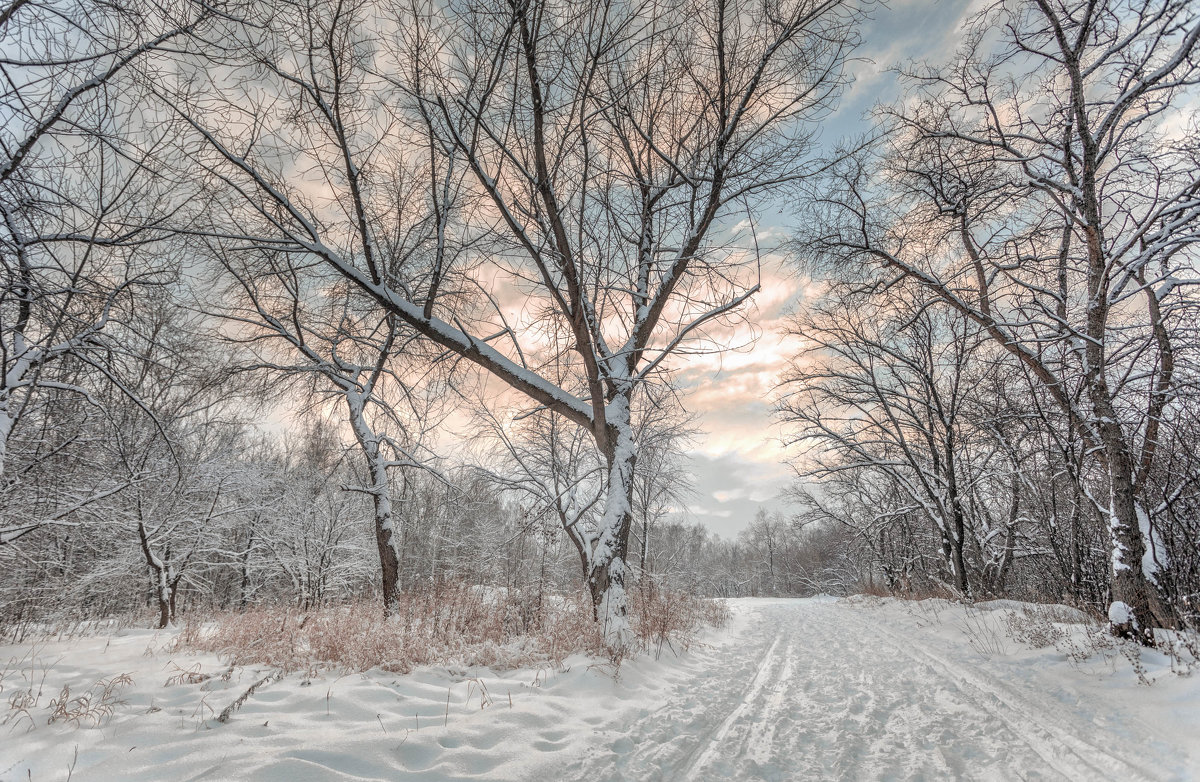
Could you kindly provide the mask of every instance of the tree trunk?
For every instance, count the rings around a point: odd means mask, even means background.
[[[1112,402],[1104,372],[1103,324],[1095,322],[1106,315],[1107,308],[1094,303],[1104,295],[1103,287],[1094,282],[1093,305],[1089,314],[1089,334],[1092,338],[1086,350],[1089,362],[1088,395],[1094,415],[1110,492],[1108,515],[1112,549],[1111,564],[1111,595],[1109,615],[1113,633],[1149,646],[1155,646],[1153,631],[1155,619],[1152,609],[1154,588],[1147,577],[1146,556],[1147,550],[1138,512],[1132,460],[1117,412]],[[1094,238],[1089,244],[1099,242]]]
[[[649,569],[647,565],[649,526],[649,513],[643,511],[642,522],[642,532],[640,544],[640,568],[644,573],[648,573]]]
[[[955,585],[960,594],[968,598],[972,596],[966,568],[964,552],[965,524],[964,514],[956,498],[952,503],[953,510],[952,515],[951,540],[952,562],[955,573]]]
[[[1082,164],[1075,205],[1083,219],[1088,263],[1088,303],[1086,317],[1086,387],[1109,481],[1110,493],[1109,517],[1112,545],[1110,622],[1114,633],[1149,646],[1155,646],[1151,605],[1153,591],[1143,564],[1146,547],[1138,515],[1131,454],[1106,378],[1108,322],[1111,307],[1109,258],[1104,247],[1100,182],[1099,145],[1090,128],[1084,71],[1077,53],[1064,51],[1064,63],[1071,82],[1071,101],[1076,126],[1074,132],[1080,142]]]
[[[170,621],[173,623],[177,616],[177,603],[178,587],[182,576],[178,575],[169,582],[169,588],[168,605]]]
[[[154,554],[149,542],[148,534],[143,522],[139,521],[138,526],[139,541],[152,579],[154,583],[154,592],[158,604],[160,617],[158,628],[165,629],[174,621],[174,602],[168,565],[165,561]]]
[[[1147,576],[1146,557],[1147,551],[1139,517],[1128,454],[1118,441],[1112,448],[1106,431],[1110,426],[1102,425],[1101,430],[1104,435],[1110,485],[1110,504],[1109,515],[1112,549],[1112,593],[1109,614],[1113,632],[1119,636],[1132,639],[1147,646],[1155,646],[1153,627],[1160,622],[1152,608],[1154,602],[1154,587]]]
[[[239,591],[239,607],[244,610],[247,606],[249,597],[250,575],[249,565],[250,557],[254,542],[254,529],[252,527],[248,535],[246,547],[242,555],[241,568],[241,579]]]
[[[164,629],[170,626],[172,619],[171,602],[168,595],[169,591],[169,587],[165,584],[161,573],[155,573],[155,594],[159,610],[159,618],[158,629]]]
[[[396,613],[398,606],[397,600],[400,568],[400,552],[394,525],[391,491],[386,457],[380,446],[380,437],[371,429],[366,420],[364,395],[346,392],[346,398],[350,421],[357,440],[367,460],[370,480],[369,492],[372,498],[374,517],[374,529],[381,569],[381,584],[384,616],[389,617]]]
[[[400,562],[398,542],[395,533],[390,493],[386,468],[376,462],[372,464],[372,477],[375,483],[373,496],[375,537],[381,566],[381,582],[384,613],[385,617],[393,616],[398,609],[398,590]]]
[[[8,409],[10,395],[6,389],[0,392],[0,478],[4,477],[4,470],[7,453],[7,446],[9,437],[13,429],[15,422]]]
[[[598,538],[590,556],[587,581],[591,595],[595,620],[601,623],[606,645],[618,654],[628,648],[634,638],[628,616],[628,598],[626,588],[628,542],[633,521],[632,504],[634,470],[636,462],[636,450],[629,413],[628,399],[618,396],[607,408],[607,435],[604,450],[608,468],[608,492]]]

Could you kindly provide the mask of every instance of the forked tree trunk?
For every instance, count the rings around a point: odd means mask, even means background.
[[[153,583],[153,588],[159,611],[159,629],[164,629],[171,625],[175,619],[174,606],[174,590],[178,583],[178,579],[172,580],[169,566],[166,561],[154,554],[149,542],[148,534],[143,522],[139,521],[137,529],[141,546]]]

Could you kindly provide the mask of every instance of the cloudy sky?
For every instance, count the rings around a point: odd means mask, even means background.
[[[696,479],[697,495],[686,515],[725,537],[732,537],[750,523],[759,507],[789,513],[795,510],[780,494],[792,481],[781,441],[782,431],[771,415],[771,398],[788,356],[796,351],[796,343],[787,336],[787,316],[803,295],[803,282],[783,264],[764,268],[762,292],[758,295],[750,323],[732,341],[738,345],[750,341],[751,329],[759,335],[750,349],[695,359],[680,374],[687,408],[698,415],[703,433],[688,456]],[[872,20],[862,29],[863,43],[852,69],[855,81],[837,113],[822,128],[822,140],[829,143],[867,129],[866,116],[874,104],[899,98],[901,89],[889,68],[913,59],[939,63],[950,58],[956,48],[958,27],[972,9],[968,0],[893,0],[889,8],[877,7]],[[762,220],[777,229],[786,229],[790,205],[782,203],[762,215]]]

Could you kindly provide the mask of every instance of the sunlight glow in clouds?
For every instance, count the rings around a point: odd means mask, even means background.
[[[790,482],[790,470],[785,466],[779,426],[772,418],[771,400],[781,374],[798,348],[798,340],[788,334],[788,314],[801,294],[802,282],[781,258],[764,264],[762,286],[747,320],[726,332],[727,344],[750,344],[750,348],[690,357],[677,375],[687,408],[699,416],[699,425],[705,433],[688,456],[696,479],[697,495],[689,509],[691,517],[723,536],[733,536],[751,521],[759,505],[788,512],[793,509],[778,497]]]
[[[821,295],[818,286],[807,284],[783,257],[766,256],[761,267],[761,289],[734,325],[707,324],[705,331],[711,351],[679,356],[673,373],[686,409],[697,415],[701,433],[687,456],[697,487],[693,501],[675,517],[700,522],[721,536],[733,537],[752,521],[760,507],[790,514],[798,509],[782,496],[793,480],[782,443],[784,433],[772,413],[772,403],[781,374],[800,348],[800,340],[788,334],[788,316],[800,299]],[[855,81],[843,98],[841,108],[824,122],[820,140],[830,147],[841,139],[861,134],[870,127],[866,117],[874,105],[902,98],[901,87],[891,67],[911,59],[938,63],[948,58],[958,44],[960,22],[981,0],[898,0],[890,7],[879,7],[862,31],[864,44],[850,68]],[[534,353],[550,344],[537,321],[538,308],[543,304],[511,284],[493,280],[496,303],[526,349]],[[791,236],[796,204],[784,202],[768,205],[752,227],[746,219],[728,229],[743,242],[752,231],[760,246],[777,246]],[[471,447],[469,418],[458,411],[446,420],[438,449],[444,455]],[[483,379],[480,393],[500,408],[511,391],[499,381]],[[509,349],[502,339],[496,345]]]
[[[711,355],[691,356],[678,374],[687,408],[697,414],[704,434],[689,457],[699,491],[687,515],[723,536],[734,536],[751,522],[759,507],[790,513],[797,509],[780,495],[792,482],[779,424],[773,419],[771,404],[781,374],[801,346],[798,339],[787,334],[787,315],[799,299],[817,294],[815,290],[803,290],[804,281],[779,258],[763,267],[762,291],[756,296],[748,322],[727,335],[729,345],[753,344],[748,348]],[[821,140],[830,145],[868,130],[866,116],[876,104],[902,98],[900,85],[891,68],[912,59],[937,63],[949,58],[958,44],[960,22],[979,9],[981,0],[898,0],[889,7],[876,7],[875,18],[864,26],[858,61],[850,65],[855,81],[843,99],[841,108],[826,121]],[[756,229],[760,235],[786,236],[793,205],[782,203]]]

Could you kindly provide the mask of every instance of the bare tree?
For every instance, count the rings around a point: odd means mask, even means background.
[[[64,392],[91,399],[91,393],[108,381],[106,330],[129,317],[132,293],[170,280],[170,256],[151,257],[144,249],[161,236],[163,183],[149,164],[161,147],[162,135],[149,131],[130,142],[137,119],[129,104],[137,92],[137,70],[204,21],[204,8],[184,3],[168,12],[149,2],[55,2],[51,0],[17,0],[0,9],[0,46],[5,52],[0,72],[0,258],[0,476],[15,482],[22,470],[5,472],[10,440],[22,416],[47,401],[62,400]],[[0,544],[11,542],[39,528],[66,520],[57,510],[48,516],[31,507],[25,516],[0,520]],[[108,494],[108,486],[92,498],[76,495],[77,509]]]
[[[1108,498],[1098,501],[1111,527],[1111,620],[1115,632],[1153,645],[1152,627],[1170,622],[1170,611],[1157,604],[1155,584],[1164,552],[1156,542],[1156,510],[1144,494],[1166,418],[1177,392],[1178,330],[1195,312],[1196,248],[1200,235],[1200,181],[1195,132],[1167,130],[1166,117],[1194,127],[1181,108],[1200,76],[1200,20],[1194,4],[1184,1],[1034,0],[997,4],[973,20],[955,61],[943,68],[916,68],[906,75],[916,89],[914,99],[881,115],[892,134],[885,157],[848,166],[826,206],[831,229],[811,244],[838,258],[863,261],[916,282],[977,324],[1042,386],[1103,468]]]
[[[464,358],[589,433],[606,462],[606,503],[596,533],[586,541],[588,583],[609,644],[620,649],[630,638],[625,590],[636,452],[632,414],[637,394],[680,354],[705,345],[705,326],[730,317],[758,289],[756,245],[734,222],[767,195],[807,174],[811,134],[843,83],[840,69],[853,38],[854,8],[839,0],[688,2],[669,7],[611,3],[521,2],[395,6],[295,3],[246,32],[241,74],[196,78],[163,95],[206,144],[193,161],[238,197],[235,232],[244,242],[312,259],[354,283],[384,311],[451,353]],[[419,257],[396,257],[391,205],[399,170],[423,162],[436,241]],[[510,324],[501,298],[515,292],[532,318],[524,338]],[[565,385],[538,371],[549,362],[561,367],[569,354],[571,378]],[[394,30],[372,29],[376,9],[394,19]]]
[[[107,389],[102,405],[108,420],[107,444],[112,472],[121,478],[126,488],[105,500],[106,521],[123,527],[150,574],[162,628],[175,622],[178,592],[183,584],[200,585],[188,569],[209,561],[220,544],[224,521],[238,509],[231,502],[237,464],[229,458],[245,431],[235,411],[243,396],[229,385],[228,359],[220,355],[201,318],[187,310],[180,301],[165,297],[153,302],[139,301],[135,316],[110,334],[121,350],[112,352],[106,363],[115,383]]]
[[[912,511],[926,517],[939,535],[952,588],[967,597],[973,592],[967,561],[972,525],[969,520],[971,495],[993,457],[986,443],[972,442],[974,431],[967,420],[973,395],[983,379],[978,356],[981,340],[978,328],[952,311],[943,310],[919,290],[894,286],[876,300],[833,288],[821,303],[796,320],[797,332],[808,347],[785,378],[779,408],[784,420],[794,425],[793,441],[804,445],[809,458],[801,467],[802,477],[820,479],[846,471],[872,470],[884,473]]]
[[[393,473],[402,468],[425,469],[433,461],[424,441],[439,422],[440,393],[427,360],[421,364],[411,336],[393,315],[378,315],[338,278],[306,291],[301,273],[288,258],[273,254],[267,259],[218,246],[213,248],[228,281],[211,312],[228,324],[227,338],[252,354],[242,370],[261,373],[265,386],[277,390],[294,381],[304,382],[316,400],[333,398],[341,405],[365,467],[365,480],[348,487],[370,497],[381,572],[384,614],[391,615],[395,611],[401,555]]]

